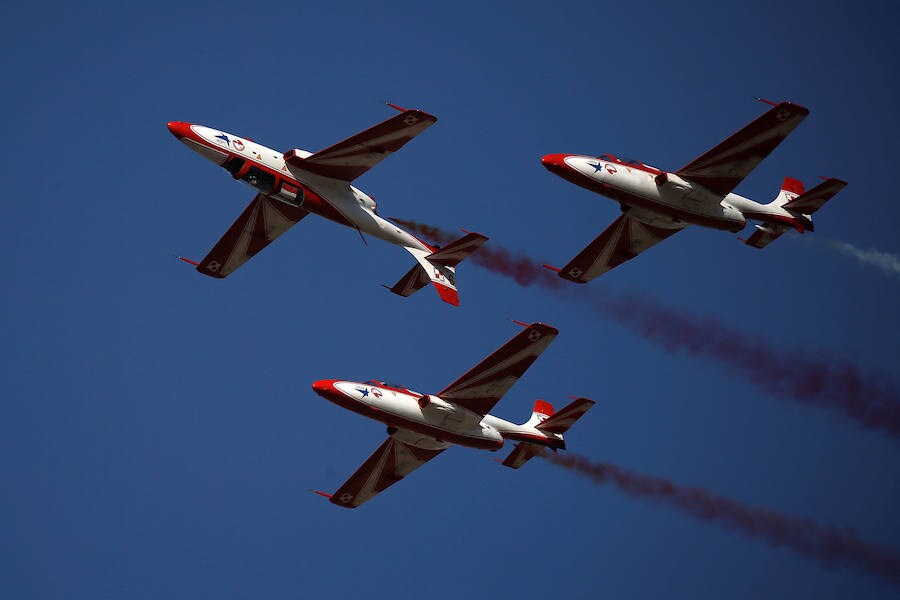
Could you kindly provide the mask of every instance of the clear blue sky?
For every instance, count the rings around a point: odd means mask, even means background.
[[[548,174],[538,160],[546,152],[619,153],[675,170],[765,110],[752,96],[803,103],[812,114],[736,191],[762,201],[772,199],[786,174],[813,184],[818,174],[845,178],[851,185],[816,216],[817,235],[897,253],[897,35],[888,2],[862,10],[843,2],[797,4],[472,2],[428,3],[139,3],[113,7],[88,3],[4,3],[2,39],[5,209],[0,240],[7,262],[0,324],[3,340],[0,451],[0,593],[5,598],[387,597],[742,598],[895,598],[889,583],[848,569],[830,571],[809,559],[576,477],[540,460],[518,471],[503,469],[484,452],[455,448],[357,511],[340,510],[307,490],[336,489],[384,437],[384,427],[325,402],[309,388],[316,378],[386,379],[434,393],[519,330],[505,319],[542,320],[561,329],[560,337],[494,411],[501,417],[524,421],[536,397],[562,405],[569,393],[592,397],[598,405],[566,438],[577,453],[823,523],[854,527],[865,539],[900,548],[900,444],[838,416],[775,398],[711,361],[667,352],[604,317],[548,291],[525,289],[467,263],[460,268],[461,308],[448,307],[430,289],[404,300],[383,290],[412,266],[405,252],[318,218],[307,219],[226,281],[204,278],[170,254],[201,258],[248,202],[252,193],[173,139],[164,123],[184,119],[244,135],[277,149],[319,149],[392,115],[383,100],[429,111],[440,118],[435,126],[357,182],[378,200],[381,214],[483,232],[495,243],[561,265],[619,214],[617,205]],[[588,285],[645,294],[674,308],[718,319],[797,355],[842,358],[897,382],[900,280],[858,265],[819,246],[785,238],[758,252],[723,232],[692,229]]]

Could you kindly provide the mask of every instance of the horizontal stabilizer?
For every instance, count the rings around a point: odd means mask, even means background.
[[[404,297],[408,297],[429,283],[430,279],[424,268],[420,265],[416,264],[392,287],[388,288],[391,292]]]
[[[457,264],[466,258],[489,239],[485,236],[475,233],[470,233],[444,247],[433,252],[411,247],[405,247],[415,258],[418,264],[409,271],[392,287],[387,288],[393,293],[406,297],[411,295],[423,287],[429,282],[433,284],[441,299],[446,303],[456,306],[460,305],[457,286],[455,268]]]
[[[561,434],[565,432],[595,404],[595,401],[585,398],[578,398],[571,403],[537,425],[535,428],[545,433]]]
[[[447,266],[454,267],[483,245],[489,238],[483,235],[476,233],[470,233],[425,257],[429,262]]]
[[[766,224],[764,225],[756,225],[754,233],[747,240],[742,240],[748,245],[759,249],[763,248],[790,229],[786,226],[775,224]]]
[[[545,448],[542,446],[525,442],[520,442],[515,446],[513,450],[501,463],[504,466],[517,469],[531,459],[544,453]]]
[[[783,208],[794,213],[807,214],[811,214],[817,211],[821,206],[844,188],[848,183],[837,179],[832,178],[827,180],[810,190],[801,194],[789,202],[783,205]]]

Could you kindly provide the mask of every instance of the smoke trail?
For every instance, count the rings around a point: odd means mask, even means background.
[[[808,557],[816,559],[829,568],[844,566],[861,569],[900,585],[900,555],[891,549],[859,540],[855,531],[822,526],[808,519],[790,516],[758,507],[750,507],[699,488],[681,487],[668,480],[634,473],[608,463],[592,461],[573,454],[562,455],[545,453],[543,457],[552,463],[578,473],[601,485],[612,483],[627,494],[650,499],[676,508],[701,520],[710,521],[764,540],[775,547],[786,546]]]
[[[856,259],[862,264],[875,267],[890,275],[900,276],[900,259],[897,255],[872,249],[862,249],[846,242],[820,237],[812,238],[808,236],[791,235],[791,238],[796,240],[816,242],[842,254]]]
[[[602,294],[564,281],[527,256],[515,256],[505,249],[492,247],[488,244],[472,255],[472,262],[490,271],[512,278],[520,285],[565,290],[565,299],[574,299],[616,319],[618,323],[672,352],[682,351],[718,361],[772,395],[838,411],[865,427],[881,431],[900,438],[900,395],[894,383],[883,377],[866,375],[853,363],[806,358],[797,350],[781,350],[730,328],[713,318],[696,316],[681,310],[672,310],[645,296],[617,293],[604,289]],[[444,244],[455,236],[436,228],[395,219],[403,225]]]

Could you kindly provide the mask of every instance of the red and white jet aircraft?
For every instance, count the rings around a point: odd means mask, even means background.
[[[527,328],[436,395],[424,395],[402,387],[377,381],[361,383],[328,379],[314,382],[311,386],[318,394],[340,406],[386,424],[388,437],[351,477],[333,494],[318,492],[336,505],[351,508],[359,506],[401,479],[454,444],[493,451],[500,449],[506,439],[516,441],[516,446],[501,464],[515,469],[546,449],[565,449],[563,433],[595,403],[590,399],[578,398],[555,414],[550,403],[536,400],[531,418],[523,424],[517,425],[487,413],[525,372],[559,333],[555,328],[539,323],[518,323]]]
[[[376,201],[350,183],[436,122],[436,117],[418,110],[408,110],[389,104],[402,113],[317,153],[294,149],[284,153],[262,146],[249,139],[204,126],[177,121],[167,123],[173,135],[197,153],[223,167],[236,179],[245,182],[257,191],[257,195],[205,258],[199,263],[178,257],[196,266],[199,273],[223,279],[311,212],[315,214],[403,247],[413,255],[417,263],[390,291],[402,296],[409,296],[431,282],[445,302],[458,306],[458,293],[455,283],[455,266],[489,239],[477,233],[470,233],[442,248],[432,247],[376,213]]]
[[[802,182],[789,177],[785,179],[780,192],[771,203],[760,204],[731,192],[809,114],[806,108],[787,102],[777,103],[761,100],[773,106],[770,110],[727,139],[674,173],[663,171],[635,160],[607,155],[596,157],[568,154],[552,154],[542,157],[541,161],[548,170],[573,183],[619,202],[623,214],[566,265],[560,269],[544,265],[558,272],[560,277],[578,283],[585,283],[612,269],[691,224],[734,232],[742,231],[748,219],[760,222],[746,244],[761,249],[793,227],[800,232],[813,231],[812,214],[847,184],[837,179],[829,179],[805,193]]]

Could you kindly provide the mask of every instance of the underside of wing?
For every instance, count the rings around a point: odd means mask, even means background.
[[[423,448],[402,442],[390,436],[337,491],[331,496],[330,501],[336,505],[348,508],[356,508],[421,466],[442,452],[443,448],[436,450]]]
[[[629,260],[661,241],[680,231],[684,227],[673,222],[671,228],[649,225],[624,213],[558,272],[560,277],[578,283],[585,283]]]
[[[259,193],[197,267],[198,272],[217,278],[224,278],[238,268],[299,221],[309,214],[306,210],[287,204]]]
[[[307,171],[322,176],[349,182],[353,181],[436,122],[436,116],[417,110],[406,110],[401,113],[347,139],[306,157],[302,157],[294,150],[285,154],[285,160],[291,167]]]
[[[768,156],[809,113],[807,108],[787,102],[783,102],[774,106],[768,111],[734,134],[681,169],[676,173],[683,178],[701,185],[723,197],[732,191],[764,158]]]
[[[436,395],[441,398],[452,401],[479,414],[486,414],[527,370],[556,337],[558,330],[542,323],[533,323],[493,353]]]

